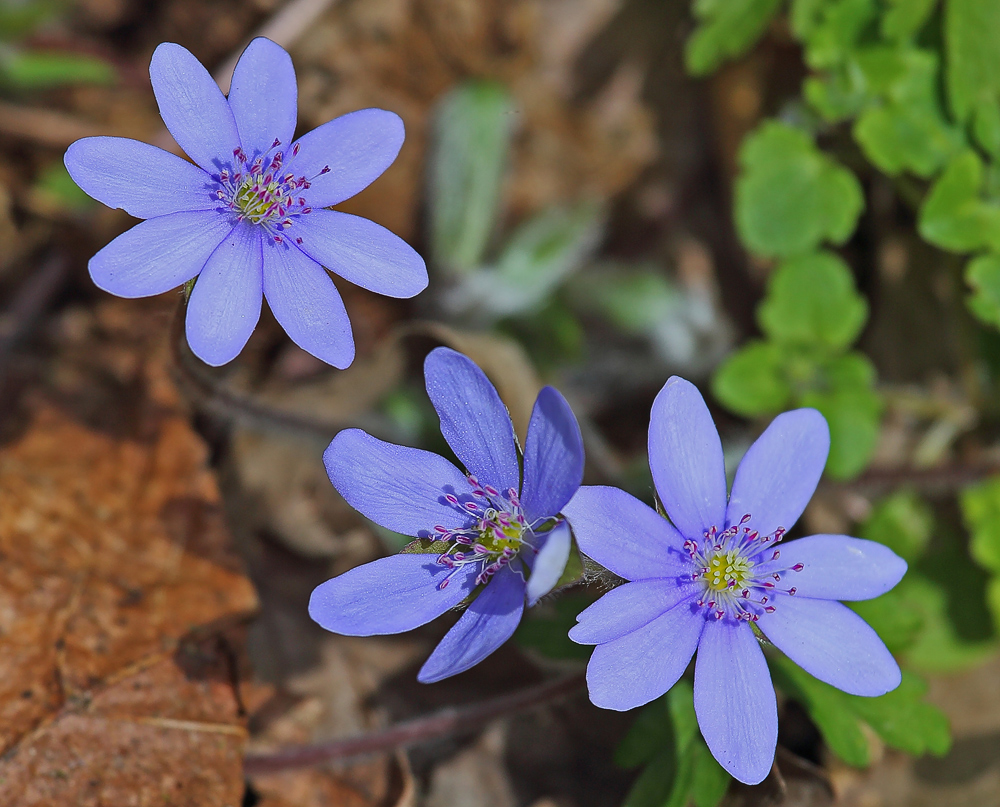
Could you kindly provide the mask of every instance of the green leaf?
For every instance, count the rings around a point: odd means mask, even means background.
[[[917,35],[927,22],[937,4],[937,0],[888,0],[888,5],[881,22],[881,31],[883,38],[891,41],[902,42],[911,39]]]
[[[528,610],[515,633],[515,642],[522,647],[529,648],[548,658],[564,660],[586,661],[590,656],[593,648],[575,643],[567,635],[569,631],[576,623],[576,616],[585,608],[593,603],[593,598],[583,593],[572,592],[550,599]]]
[[[967,306],[978,319],[1000,329],[1000,254],[986,254],[973,259],[967,264],[964,278],[973,291],[966,301]]]
[[[515,231],[494,268],[478,270],[468,275],[452,294],[450,304],[461,310],[479,310],[488,316],[497,317],[521,314],[538,308],[567,276],[581,267],[597,246],[603,234],[603,211],[600,205],[584,202],[572,209],[552,208],[531,219]]]
[[[814,407],[824,415],[830,428],[831,447],[826,469],[831,476],[841,479],[851,478],[865,468],[876,446],[883,407],[882,399],[873,388],[876,370],[862,354],[853,353],[832,359],[822,366],[819,380],[815,388],[801,395],[799,401],[800,405]]]
[[[791,387],[784,374],[785,355],[780,347],[767,342],[753,341],[730,355],[717,369],[712,379],[712,393],[719,402],[735,413],[746,416],[754,416],[779,412],[785,408],[791,396]]]
[[[691,11],[700,24],[688,41],[685,50],[685,61],[687,69],[692,75],[705,75],[727,60],[737,57],[748,51],[764,32],[783,0],[695,0]]]
[[[909,601],[906,593],[897,588],[871,600],[847,603],[847,605],[866,621],[875,630],[891,652],[895,654],[907,650],[915,644],[924,626],[924,619],[920,612],[909,607]]]
[[[983,567],[995,573],[1000,573],[1000,477],[995,477],[969,487],[959,496],[964,522],[971,536],[970,553],[973,559]]]
[[[919,213],[918,228],[922,238],[944,249],[959,252],[967,252],[983,247],[992,247],[1000,251],[1000,208],[985,203],[980,197],[983,181],[983,163],[974,151],[966,150],[954,157],[928,194]]]
[[[990,580],[987,586],[986,599],[987,605],[993,620],[996,632],[1000,633],[1000,576],[994,576]]]
[[[814,678],[784,656],[773,656],[769,661],[775,680],[779,687],[802,704],[821,733],[829,749],[846,763],[858,767],[867,767],[871,757],[871,749],[858,716],[850,708],[844,708],[843,698],[850,697],[831,686]]]
[[[95,56],[58,52],[28,51],[14,50],[5,58],[0,59],[0,81],[17,90],[35,90],[68,85],[92,84],[105,85],[114,83],[118,78],[117,72],[111,64]]]
[[[635,721],[615,751],[614,762],[620,767],[629,769],[638,767],[654,759],[661,749],[668,746],[673,752],[673,731],[667,699],[659,698],[641,709]]]
[[[861,528],[859,533],[861,537],[884,544],[910,564],[924,554],[932,535],[934,520],[930,506],[913,491],[904,490],[896,492],[878,503]]]
[[[944,34],[947,65],[947,86],[952,113],[959,121],[966,122],[980,103],[991,101],[995,103],[1000,95],[1000,50],[997,46],[997,33],[1000,29],[1000,5],[994,0],[949,0],[945,5]]]
[[[693,688],[689,680],[681,678],[667,693],[668,711],[672,722],[674,739],[677,747],[681,751],[686,750],[698,733],[698,727],[696,715],[694,709]]]
[[[790,27],[795,38],[801,41],[809,38],[816,27],[820,22],[823,9],[827,4],[828,0],[792,0],[789,15]]]
[[[892,53],[883,48],[869,50],[867,62],[863,60],[873,92],[881,92],[884,96],[879,102],[869,105],[860,115],[853,128],[855,138],[873,164],[890,176],[909,170],[920,177],[931,177],[964,145],[963,133],[946,119],[938,100],[938,58],[933,52],[913,49]]]
[[[692,759],[692,770],[690,784],[690,797],[696,807],[717,807],[725,796],[732,778],[714,758],[706,745],[700,739],[692,743],[690,752]]]
[[[949,725],[946,717],[940,710],[922,700],[927,690],[927,684],[913,673],[904,670],[901,683],[897,689],[880,697],[870,698],[850,696],[852,709],[868,723],[888,745],[918,756],[928,752],[939,756],[948,752],[951,742]]]
[[[740,237],[751,250],[765,257],[787,257],[812,251],[824,240],[842,244],[853,231],[863,206],[861,187],[852,173],[818,150],[807,134],[780,122],[770,120],[745,139],[740,155],[742,170],[735,189],[735,215]]]
[[[869,90],[864,78],[855,61],[851,60],[842,67],[822,75],[807,76],[803,84],[803,95],[807,103],[827,122],[834,123],[854,117],[862,110],[869,101]]]
[[[846,348],[857,338],[868,316],[867,302],[855,289],[854,278],[846,264],[839,257],[827,252],[818,252],[785,261],[770,277],[766,297],[757,310],[757,318],[764,332],[774,341],[808,345],[817,345],[834,350]]]
[[[623,807],[679,807],[678,800],[686,795],[683,778],[674,748],[670,747],[659,752],[652,762],[646,766],[626,796]]]
[[[828,0],[818,11],[805,39],[805,61],[812,69],[823,69],[833,67],[844,62],[855,48],[865,30],[877,18],[878,10],[875,0]]]
[[[431,247],[437,264],[447,271],[458,274],[474,270],[482,260],[496,221],[502,179],[509,146],[511,125],[513,120],[511,100],[506,89],[496,82],[471,81],[448,93],[435,113],[429,173]]]
[[[38,202],[52,208],[68,211],[82,211],[94,206],[94,200],[81,190],[74,180],[70,176],[63,163],[60,161],[49,164],[39,175],[32,188],[32,192]]]
[[[657,326],[664,316],[676,308],[681,299],[681,293],[663,276],[662,271],[651,270],[627,273],[623,271],[617,271],[594,289],[595,295],[599,295],[598,304],[612,322],[625,333],[645,334]]]
[[[978,144],[994,158],[1000,157],[1000,104],[994,99],[985,99],[976,105],[973,115],[972,132]]]

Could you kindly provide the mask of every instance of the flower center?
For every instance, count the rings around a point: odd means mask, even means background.
[[[708,570],[705,574],[705,582],[710,589],[717,592],[736,587],[742,588],[748,578],[754,563],[734,550],[724,553],[717,553],[711,559],[708,565]]]
[[[226,209],[236,214],[237,221],[247,221],[265,228],[276,243],[283,243],[283,232],[292,227],[298,218],[311,212],[306,200],[301,194],[309,189],[311,183],[309,178],[282,171],[284,157],[279,140],[275,140],[270,149],[251,161],[241,147],[233,151],[235,162],[228,168],[223,168],[215,178],[218,184],[215,194],[217,199],[226,204]],[[291,150],[294,157],[298,152],[298,144]],[[327,165],[319,174],[327,173],[330,169]],[[295,237],[296,243],[302,244],[302,237]]]

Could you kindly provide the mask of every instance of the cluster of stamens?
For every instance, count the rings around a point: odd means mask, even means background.
[[[747,525],[752,516],[746,513],[738,523],[720,532],[715,526],[704,532],[701,541],[687,539],[683,546],[695,568],[690,578],[704,586],[704,592],[697,601],[697,606],[706,608],[718,620],[728,615],[736,619],[756,623],[761,613],[774,613],[773,595],[777,592],[794,595],[796,587],[781,588],[782,575],[790,571],[800,572],[804,565],[799,563],[787,568],[777,568],[774,563],[780,559],[780,550],[770,548],[782,540],[786,530],[780,527],[770,534],[764,536]]]
[[[228,168],[224,168],[213,178],[219,183],[214,196],[226,205],[225,209],[235,214],[237,221],[247,221],[264,227],[275,243],[281,244],[285,240],[284,231],[292,227],[296,219],[312,212],[301,192],[309,189],[314,177],[296,176],[290,172],[282,173],[284,154],[279,150],[281,143],[277,138],[268,151],[251,160],[241,147],[233,150],[234,163]],[[292,150],[292,157],[298,155],[299,147],[297,143]],[[325,166],[317,176],[329,172],[329,166]],[[297,236],[294,241],[300,245],[303,239]]]
[[[502,493],[490,485],[482,485],[474,476],[468,475],[473,495],[462,499],[452,493],[446,493],[444,497],[451,506],[476,519],[469,527],[459,530],[450,530],[438,524],[434,529],[434,539],[450,545],[437,559],[437,563],[453,570],[439,585],[440,590],[446,588],[455,575],[472,564],[480,564],[482,568],[476,578],[476,585],[486,584],[493,575],[513,562],[524,545],[532,546],[526,538],[532,534],[530,525],[526,522],[517,493],[512,487]]]

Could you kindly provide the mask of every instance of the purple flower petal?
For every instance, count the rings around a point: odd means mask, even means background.
[[[349,504],[368,518],[386,528],[409,536],[428,536],[438,524],[449,530],[464,529],[475,519],[449,504],[444,498],[446,491],[459,496],[470,491],[469,483],[463,474],[449,461],[431,452],[384,442],[358,429],[346,429],[337,434],[324,453],[324,463],[333,485]]]
[[[233,161],[233,150],[241,146],[236,122],[227,100],[209,73],[188,50],[177,44],[165,42],[159,45],[153,53],[150,68],[150,77],[162,119],[173,137],[186,154],[203,168],[212,172]]]
[[[769,535],[779,528],[791,529],[801,515],[812,496],[824,469],[830,445],[829,430],[824,417],[815,409],[799,409],[778,415],[746,453],[737,470],[727,511],[728,524],[737,524],[746,513],[752,516],[749,526],[763,535]]]
[[[878,696],[895,689],[902,679],[899,667],[875,631],[859,616],[840,603],[808,598],[782,596],[775,599],[775,612],[761,616],[757,624],[769,640],[800,666],[816,678],[853,695]]]
[[[418,674],[418,680],[423,683],[433,683],[465,671],[489,656],[511,636],[519,624],[524,608],[524,580],[506,566],[494,576],[437,646]]]
[[[747,784],[758,784],[768,775],[774,759],[778,726],[776,700],[766,662],[749,624],[727,620],[707,620],[699,645],[695,668],[694,703],[700,730],[715,759],[735,778]]]
[[[215,185],[207,173],[200,168],[166,151],[142,142],[125,138],[100,136],[84,138],[73,143],[65,153],[64,164],[75,183],[91,197],[112,208],[121,208],[134,217],[146,219],[188,210],[213,210],[220,205],[211,192]]]
[[[843,600],[864,600],[876,597],[890,590],[901,580],[907,569],[907,563],[887,547],[879,543],[842,535],[814,535],[780,545],[780,557],[760,566],[754,572],[760,576],[780,571],[784,586],[795,586],[797,596],[820,599]],[[801,571],[787,571],[798,564],[803,564]]]
[[[112,241],[90,259],[89,268],[92,279],[98,287],[120,297],[135,298],[156,295],[180,286],[200,272],[216,248],[232,232],[233,224],[228,218],[213,211],[193,211],[175,213],[150,219],[135,226]]]
[[[186,336],[192,352],[209,365],[219,366],[233,360],[244,347],[259,320],[262,302],[262,247],[260,229],[244,224],[237,226],[212,254],[199,275],[188,304],[186,320]]]
[[[615,640],[649,623],[684,600],[691,598],[702,589],[693,583],[679,584],[675,579],[651,579],[621,585],[608,592],[577,616],[578,623],[569,632],[569,638],[580,644],[601,644]]]
[[[427,392],[439,416],[442,434],[466,469],[483,485],[491,485],[503,494],[507,489],[520,490],[520,474],[513,427],[509,415],[496,390],[479,367],[467,357],[451,349],[440,347],[430,352],[425,361],[425,379]]]
[[[579,487],[583,477],[584,455],[582,436],[577,421],[564,397],[555,389],[547,386],[540,391],[535,403],[528,429],[524,455],[524,479],[521,496],[521,502],[529,522],[559,513]]]
[[[275,317],[294,342],[305,351],[341,370],[350,365],[354,357],[354,346],[349,319],[341,298],[330,277],[324,269],[298,249],[287,244],[279,245],[267,240],[263,245],[263,280],[264,294]]]
[[[326,268],[354,284],[379,294],[399,298],[413,297],[425,289],[428,282],[427,270],[423,259],[403,240],[385,228],[361,217],[323,209],[314,209],[311,213],[297,218],[293,233],[302,238],[301,250]]]
[[[310,617],[327,630],[344,635],[357,636],[383,635],[408,631],[427,623],[460,603],[474,588],[477,570],[469,570],[455,576],[443,590],[438,587],[449,573],[449,569],[435,563],[435,556],[420,554],[400,554],[359,566],[318,586],[312,593],[309,605]]]
[[[395,113],[379,109],[363,109],[341,116],[316,128],[298,140],[299,154],[286,162],[287,171],[310,179],[311,186],[306,196],[313,209],[333,206],[357,194],[381,175],[395,159],[404,141],[404,128],[402,120]]]
[[[698,389],[689,382],[676,376],[669,379],[657,396],[652,407],[648,445],[650,467],[660,500],[673,523],[685,537],[698,539],[712,526],[722,529],[726,510],[727,488],[721,442],[713,420]]]
[[[539,599],[552,590],[564,572],[571,548],[571,532],[568,524],[564,520],[549,532],[537,537],[543,541],[540,551],[534,558],[526,588],[526,594],[529,607],[533,606]]]
[[[284,146],[287,155],[293,139],[297,121],[297,88],[294,68],[290,57],[284,49],[269,39],[259,37],[251,41],[241,56],[234,70],[228,99],[243,147],[250,158],[269,150],[276,139]]]
[[[705,623],[704,616],[686,602],[682,602],[647,624],[617,639],[598,645],[594,650],[587,668],[587,679],[591,702],[602,708],[623,711],[638,707],[660,696],[673,686],[686,669],[697,646]]]
[[[616,488],[601,486],[583,486],[562,510],[572,528],[578,545],[585,554],[614,573],[628,580],[643,580],[653,578],[678,578],[691,572],[690,561],[681,552],[683,539],[667,520],[633,496]]]

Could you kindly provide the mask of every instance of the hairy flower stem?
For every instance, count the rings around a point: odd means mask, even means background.
[[[585,685],[585,675],[581,672],[544,682],[534,686],[462,707],[449,707],[429,715],[400,723],[388,728],[355,737],[313,744],[285,748],[271,753],[251,754],[244,758],[244,773],[251,776],[312,766],[336,760],[346,760],[406,748],[416,744],[479,728],[492,720],[557,700],[583,689]]]

